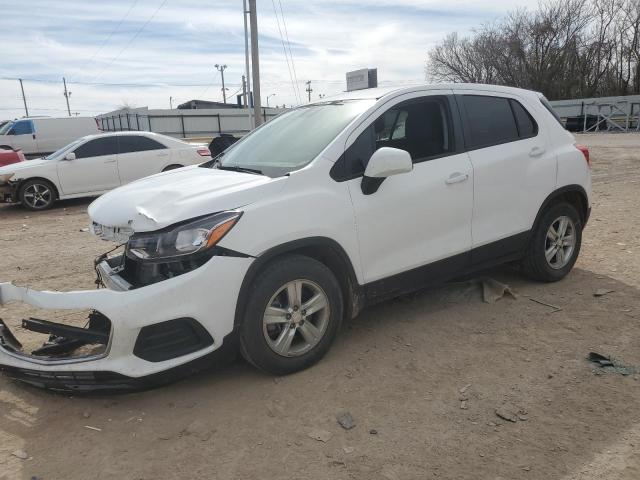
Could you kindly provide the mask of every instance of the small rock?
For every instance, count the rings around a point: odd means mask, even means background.
[[[518,419],[517,415],[508,409],[504,407],[500,407],[495,410],[495,414],[499,417],[505,420],[516,423]]]
[[[86,411],[84,412],[83,413],[83,417],[86,418],[90,418],[91,415],[90,412]]]
[[[523,466],[523,470],[528,472],[529,471],[532,469],[528,466],[524,467]]]
[[[20,459],[25,460],[29,458],[29,457],[28,453],[23,450],[17,450],[13,452],[12,451],[12,455]]]
[[[79,231],[84,233],[89,232],[89,228],[85,228],[87,227],[80,229]]]
[[[600,297],[614,292],[614,290],[610,289],[598,288],[596,291],[593,295],[596,297]]]
[[[460,395],[461,394],[464,394],[471,386],[471,384],[467,384],[459,390]]]
[[[518,414],[518,419],[521,421],[526,421],[528,420],[528,416],[527,416],[523,414]]]
[[[460,404],[460,409],[467,410],[468,408],[468,404],[467,400],[462,400]]]
[[[346,430],[350,430],[356,426],[356,423],[352,415],[348,412],[343,412],[336,417],[337,421],[340,425],[340,426]]]
[[[377,435],[378,433],[379,432],[375,429],[372,429],[368,432],[372,435]]]
[[[312,439],[326,443],[327,442],[332,438],[332,433],[325,430],[314,430],[310,432],[309,431],[308,436]]]
[[[356,450],[354,449],[356,448],[347,446],[348,447],[343,447],[343,451],[347,454],[353,453]]]

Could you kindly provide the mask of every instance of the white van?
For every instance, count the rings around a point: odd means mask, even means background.
[[[83,136],[100,133],[96,120],[92,117],[64,117],[60,118],[44,117],[33,117],[11,121],[0,128],[0,148],[5,147],[22,150],[25,155],[31,158],[48,154],[58,150],[68,144]]]

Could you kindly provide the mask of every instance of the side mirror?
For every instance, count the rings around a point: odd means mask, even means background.
[[[385,178],[398,174],[411,172],[413,168],[413,163],[410,155],[407,151],[395,148],[387,147],[382,147],[374,152],[367,165],[362,182],[361,186],[363,194],[369,195],[376,192]]]
[[[64,160],[71,161],[76,160],[76,155],[74,152],[70,152],[65,155]]]

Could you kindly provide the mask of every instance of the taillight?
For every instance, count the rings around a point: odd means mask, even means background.
[[[575,144],[575,146],[584,156],[588,166],[591,167],[590,157],[590,153],[588,148],[584,146],[579,144]]]
[[[205,157],[206,156],[211,156],[211,153],[209,149],[204,147],[202,148],[197,149],[197,153],[201,156]]]

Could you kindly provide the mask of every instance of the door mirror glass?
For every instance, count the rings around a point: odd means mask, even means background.
[[[410,155],[407,151],[396,148],[388,147],[382,147],[375,151],[368,163],[364,173],[365,177],[378,178],[384,178],[398,174],[411,172],[413,168],[412,160]]]
[[[66,154],[64,158],[65,160],[70,161],[76,160],[76,155],[74,152],[70,152]]]

